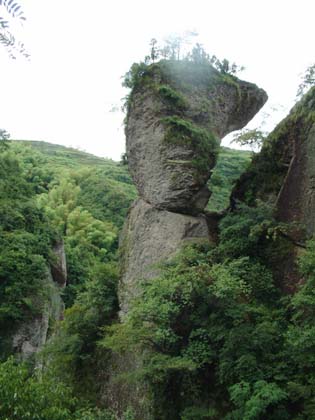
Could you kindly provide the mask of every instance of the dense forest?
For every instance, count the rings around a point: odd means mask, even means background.
[[[129,207],[136,196],[136,191],[132,183],[126,166],[76,150],[43,142],[4,141],[1,151],[1,283],[0,287],[1,339],[1,401],[0,410],[1,418],[24,419],[110,418],[110,414],[85,407],[95,406],[101,382],[99,372],[106,362],[106,351],[97,345],[103,336],[103,328],[113,322],[117,316],[118,246],[118,237]],[[64,242],[67,264],[67,286],[59,290],[66,308],[60,321],[51,312],[48,333],[50,339],[40,355],[32,355],[24,365],[7,356],[22,349],[12,347],[12,332],[17,331],[21,325],[39,316],[49,301],[53,285],[47,281],[47,269],[54,257],[51,251],[54,244],[60,240]],[[249,153],[223,148],[212,181],[214,193],[208,209],[221,211],[226,207],[231,187],[249,161]],[[42,377],[30,374],[34,366],[49,354],[49,361]],[[55,313],[61,303],[55,300]]]
[[[246,131],[240,139],[253,146],[258,139],[261,150],[257,153],[221,147],[220,142],[228,133],[244,128],[268,100],[267,93],[256,85],[238,78],[239,66],[206,53],[199,43],[182,56],[182,39],[176,38],[161,47],[152,39],[150,53],[142,62],[134,63],[124,77],[123,85],[130,90],[124,104],[125,113],[126,153],[119,163],[74,149],[39,141],[10,140],[5,130],[0,129],[0,420],[315,420],[315,291],[315,86],[305,93],[310,83],[306,78],[299,88],[299,100],[284,120],[266,137],[260,130]],[[0,39],[12,58],[19,54],[27,58],[30,54],[7,32]],[[19,6],[11,1],[3,1],[8,13],[24,19]],[[315,67],[310,67],[306,77],[313,78]],[[0,17],[0,25],[4,31],[7,23]]]

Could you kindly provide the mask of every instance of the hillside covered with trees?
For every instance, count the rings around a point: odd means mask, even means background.
[[[126,150],[120,163],[81,151],[41,141],[10,140],[9,132],[0,128],[0,420],[315,420],[315,238],[315,108],[314,65],[308,68],[298,90],[298,102],[269,135],[259,127],[252,130],[244,128],[266,103],[268,96],[264,89],[237,77],[244,68],[206,52],[199,42],[187,49],[195,33],[187,32],[187,38],[173,35],[161,45],[152,38],[149,53],[142,61],[133,64],[122,80],[128,92],[124,99]],[[0,1],[9,19],[0,16],[0,43],[11,59],[30,59],[24,44],[16,39],[10,18],[22,26],[26,19],[20,5],[12,0]],[[256,153],[221,147],[221,141],[227,134],[243,129],[235,138],[238,144],[261,149]]]
[[[132,183],[126,166],[76,150],[43,142],[12,141],[4,144],[1,150],[1,288],[0,296],[1,330],[0,351],[2,362],[17,349],[12,348],[12,332],[18,330],[19,326],[41,313],[48,299],[47,267],[54,258],[51,251],[54,242],[63,239],[67,262],[67,285],[61,292],[66,309],[62,321],[50,319],[49,336],[53,336],[44,350],[51,360],[42,384],[36,377],[29,376],[29,367],[18,367],[11,358],[1,364],[1,400],[0,413],[18,419],[34,418],[27,414],[26,407],[42,419],[67,419],[77,403],[72,395],[82,400],[83,407],[96,403],[95,399],[101,385],[101,380],[95,380],[106,355],[97,345],[102,336],[102,328],[114,320],[117,312],[118,250],[118,237],[129,207],[136,196],[136,191]],[[221,211],[227,203],[232,184],[248,161],[248,153],[224,149],[216,173],[217,183],[223,188],[216,193],[214,186],[213,207]],[[19,391],[15,399],[11,393],[17,386]],[[30,366],[37,363],[33,357],[27,361]],[[32,398],[33,409],[30,399],[34,392],[39,398]],[[56,389],[56,394],[51,395],[52,387]],[[52,403],[47,407],[47,397]]]

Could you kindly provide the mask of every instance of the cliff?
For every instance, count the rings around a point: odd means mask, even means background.
[[[242,128],[258,111],[267,99],[266,93],[255,85],[241,81],[235,77],[227,74],[221,74],[210,65],[187,62],[162,61],[147,68],[135,85],[129,99],[126,123],[126,142],[129,167],[134,182],[141,198],[130,211],[122,236],[121,247],[123,258],[121,283],[119,291],[121,308],[124,312],[130,296],[136,293],[138,279],[156,275],[156,265],[178,250],[185,241],[210,239],[203,211],[208,202],[210,195],[207,185],[212,170],[215,165],[220,139],[230,131]]]
[[[133,88],[128,101],[128,113],[126,121],[126,133],[127,153],[130,171],[140,197],[131,208],[122,233],[120,249],[122,257],[122,269],[119,287],[120,313],[123,322],[139,293],[139,285],[144,281],[156,277],[159,272],[159,264],[175,255],[185,244],[211,241],[207,220],[203,212],[210,195],[207,185],[212,170],[215,165],[220,139],[229,132],[243,127],[254,116],[267,100],[267,94],[255,85],[242,81],[231,75],[218,73],[209,63],[200,64],[185,62],[163,61],[149,66],[136,75]],[[115,393],[124,393],[126,399],[118,404],[120,412],[130,404],[142,419],[152,419],[151,404],[143,394],[149,394],[143,389],[131,388],[126,392],[124,383],[121,389],[115,387]],[[115,398],[110,387],[106,390],[112,405]],[[119,364],[130,366],[130,355],[126,355],[128,363],[121,359]],[[141,364],[141,359],[134,356],[133,365]],[[111,374],[115,376],[115,368]]]
[[[132,91],[127,103],[128,110],[126,130],[131,171],[140,196],[130,207],[120,240],[120,280],[118,284],[116,257],[117,234],[129,205],[136,195],[125,167],[72,150],[42,143],[36,146],[48,151],[49,162],[42,162],[40,154],[11,143],[9,153],[0,154],[0,298],[1,358],[12,352],[12,340],[17,353],[29,358],[43,346],[53,321],[63,312],[60,290],[68,308],[44,349],[50,363],[39,381],[11,359],[0,363],[0,418],[28,416],[31,394],[34,416],[50,419],[55,416],[68,420],[86,417],[93,419],[105,418],[146,420],[257,419],[313,419],[314,373],[315,266],[314,215],[314,88],[304,97],[270,135],[233,191],[230,207],[223,211],[225,200],[218,200],[220,213],[209,213],[204,207],[209,195],[206,184],[215,186],[220,193],[220,170],[234,178],[239,153],[228,154],[217,164],[216,157],[220,136],[234,127],[240,127],[264,102],[266,95],[256,87],[204,65],[162,62],[134,67]],[[63,231],[68,267],[68,287],[64,289],[66,264],[63,243],[56,241]],[[232,154],[236,159],[235,165],[230,162]],[[224,198],[229,187],[224,183]]]
[[[277,276],[284,289],[293,292],[301,281],[301,276],[298,272],[297,265],[297,258],[305,246],[305,241],[313,237],[315,230],[315,188],[314,184],[315,170],[315,90],[313,87],[293,108],[289,114],[274,130],[267,138],[260,153],[255,156],[248,170],[242,175],[235,188],[232,197],[234,202],[240,201],[253,206],[257,199],[268,203],[274,210],[275,218],[279,223],[283,223],[284,235],[290,245],[291,251],[280,263],[282,267]]]

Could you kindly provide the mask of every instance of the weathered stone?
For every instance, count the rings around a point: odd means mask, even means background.
[[[52,251],[54,255],[54,259],[51,263],[51,271],[53,279],[59,286],[63,287],[66,285],[67,279],[67,275],[66,256],[64,246],[64,244],[62,240],[60,240],[53,246]]]
[[[295,222],[301,225],[302,230],[305,230],[306,238],[310,238],[315,232],[315,122],[310,128],[305,136],[296,138],[296,142],[294,146],[294,153],[284,183],[277,200],[278,216],[279,220],[290,223]]]
[[[122,256],[122,274],[119,289],[119,296],[122,316],[128,311],[129,304],[138,293],[139,284],[141,280],[146,279],[153,278],[159,274],[159,264],[167,259],[172,257],[184,244],[209,240],[207,221],[205,216],[201,215],[197,217],[157,209],[152,206],[141,199],[135,202],[130,211],[122,233],[120,248]]]
[[[47,295],[47,300],[43,305],[41,312],[38,316],[35,316],[30,319],[23,322],[14,333],[12,337],[12,348],[15,353],[18,354],[21,359],[25,360],[36,355],[43,347],[46,343],[49,326],[49,321],[56,321],[62,318],[64,310],[64,305],[60,295],[60,288],[54,281],[50,272],[51,271],[47,271],[47,276],[43,283],[43,287],[46,291]],[[37,359],[37,364],[40,365],[41,361]]]
[[[181,139],[181,133],[171,142],[167,141],[168,125],[163,118],[174,115],[182,121],[187,121],[198,129],[204,130],[219,139],[231,131],[242,128],[257,112],[267,99],[266,93],[255,85],[240,80],[229,75],[222,75],[209,65],[201,66],[196,63],[159,64],[151,76],[152,83],[138,86],[132,93],[127,121],[126,134],[127,153],[130,171],[141,196],[146,201],[156,207],[178,212],[197,213],[204,209],[210,196],[206,183],[215,164],[215,151],[210,152],[207,148],[197,144],[195,137],[191,142]],[[179,113],[175,104],[173,111],[158,90],[165,84],[186,100],[183,108]]]
[[[126,380],[125,375],[143,368],[143,360],[141,355],[134,352],[130,352],[126,351],[121,353],[115,352],[107,363],[105,376],[102,389],[102,405],[109,407],[115,412],[115,419],[120,420],[125,420],[124,413],[131,407],[136,419],[147,420],[155,420],[152,396],[149,385],[142,380],[132,381]]]
[[[286,232],[282,232],[282,237],[286,242],[286,253],[280,252],[274,265],[274,276],[284,292],[293,293],[303,279],[297,264],[298,257],[304,246],[304,242],[315,234],[315,88],[312,88],[293,108],[287,117],[282,121],[278,125],[266,140],[260,153],[255,156],[248,170],[240,179],[233,194],[232,202],[243,201],[252,206],[256,199],[266,202],[275,207],[275,216],[277,221],[288,224]]]
[[[217,140],[229,132],[243,127],[256,113],[267,99],[266,93],[254,85],[241,81],[234,77],[220,74],[208,64],[202,65],[184,62],[168,63],[162,62],[149,68],[149,72],[131,93],[126,127],[127,149],[129,167],[140,196],[130,209],[121,237],[120,246],[122,272],[118,290],[121,313],[120,317],[123,322],[135,299],[140,294],[140,284],[159,275],[162,263],[173,257],[185,244],[216,241],[218,233],[217,227],[220,216],[202,214],[210,195],[206,185],[215,162]],[[124,409],[129,406],[133,407],[138,419],[149,420],[155,418],[152,412],[152,396],[144,383],[131,384],[117,381],[117,375],[130,371],[135,371],[141,367],[143,360],[141,355],[124,353],[120,355],[113,353],[109,366],[108,378],[104,390],[106,402],[115,412],[119,420]],[[168,102],[170,97],[176,104]],[[117,399],[117,393],[124,399]]]
[[[40,350],[44,345],[46,341],[47,334],[49,321],[49,315],[47,311],[45,311],[39,316],[29,321],[24,323],[19,327],[17,332],[13,335],[12,345],[14,352],[20,355],[23,360],[27,359],[32,356]]]

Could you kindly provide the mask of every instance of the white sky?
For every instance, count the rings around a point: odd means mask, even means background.
[[[162,0],[156,1],[141,0],[19,0],[28,19],[20,35],[32,56],[29,62],[23,59],[10,60],[4,49],[0,48],[1,81],[0,126],[10,132],[12,138],[43,140],[68,146],[78,147],[88,152],[118,160],[124,151],[123,114],[119,112],[109,112],[113,105],[121,106],[120,100],[127,93],[121,86],[121,77],[134,61],[140,61],[148,52],[150,39],[154,37],[161,40],[172,33],[182,33],[186,30],[195,30],[200,34],[198,39],[209,53],[228,59],[246,67],[239,77],[257,84],[266,90],[269,96],[269,104],[262,112],[271,113],[267,127],[271,128],[286,114],[293,104],[301,73],[315,61],[314,46],[314,24],[315,2],[311,0]],[[260,115],[250,125],[260,124]],[[270,111],[275,104],[279,108],[278,112]]]

